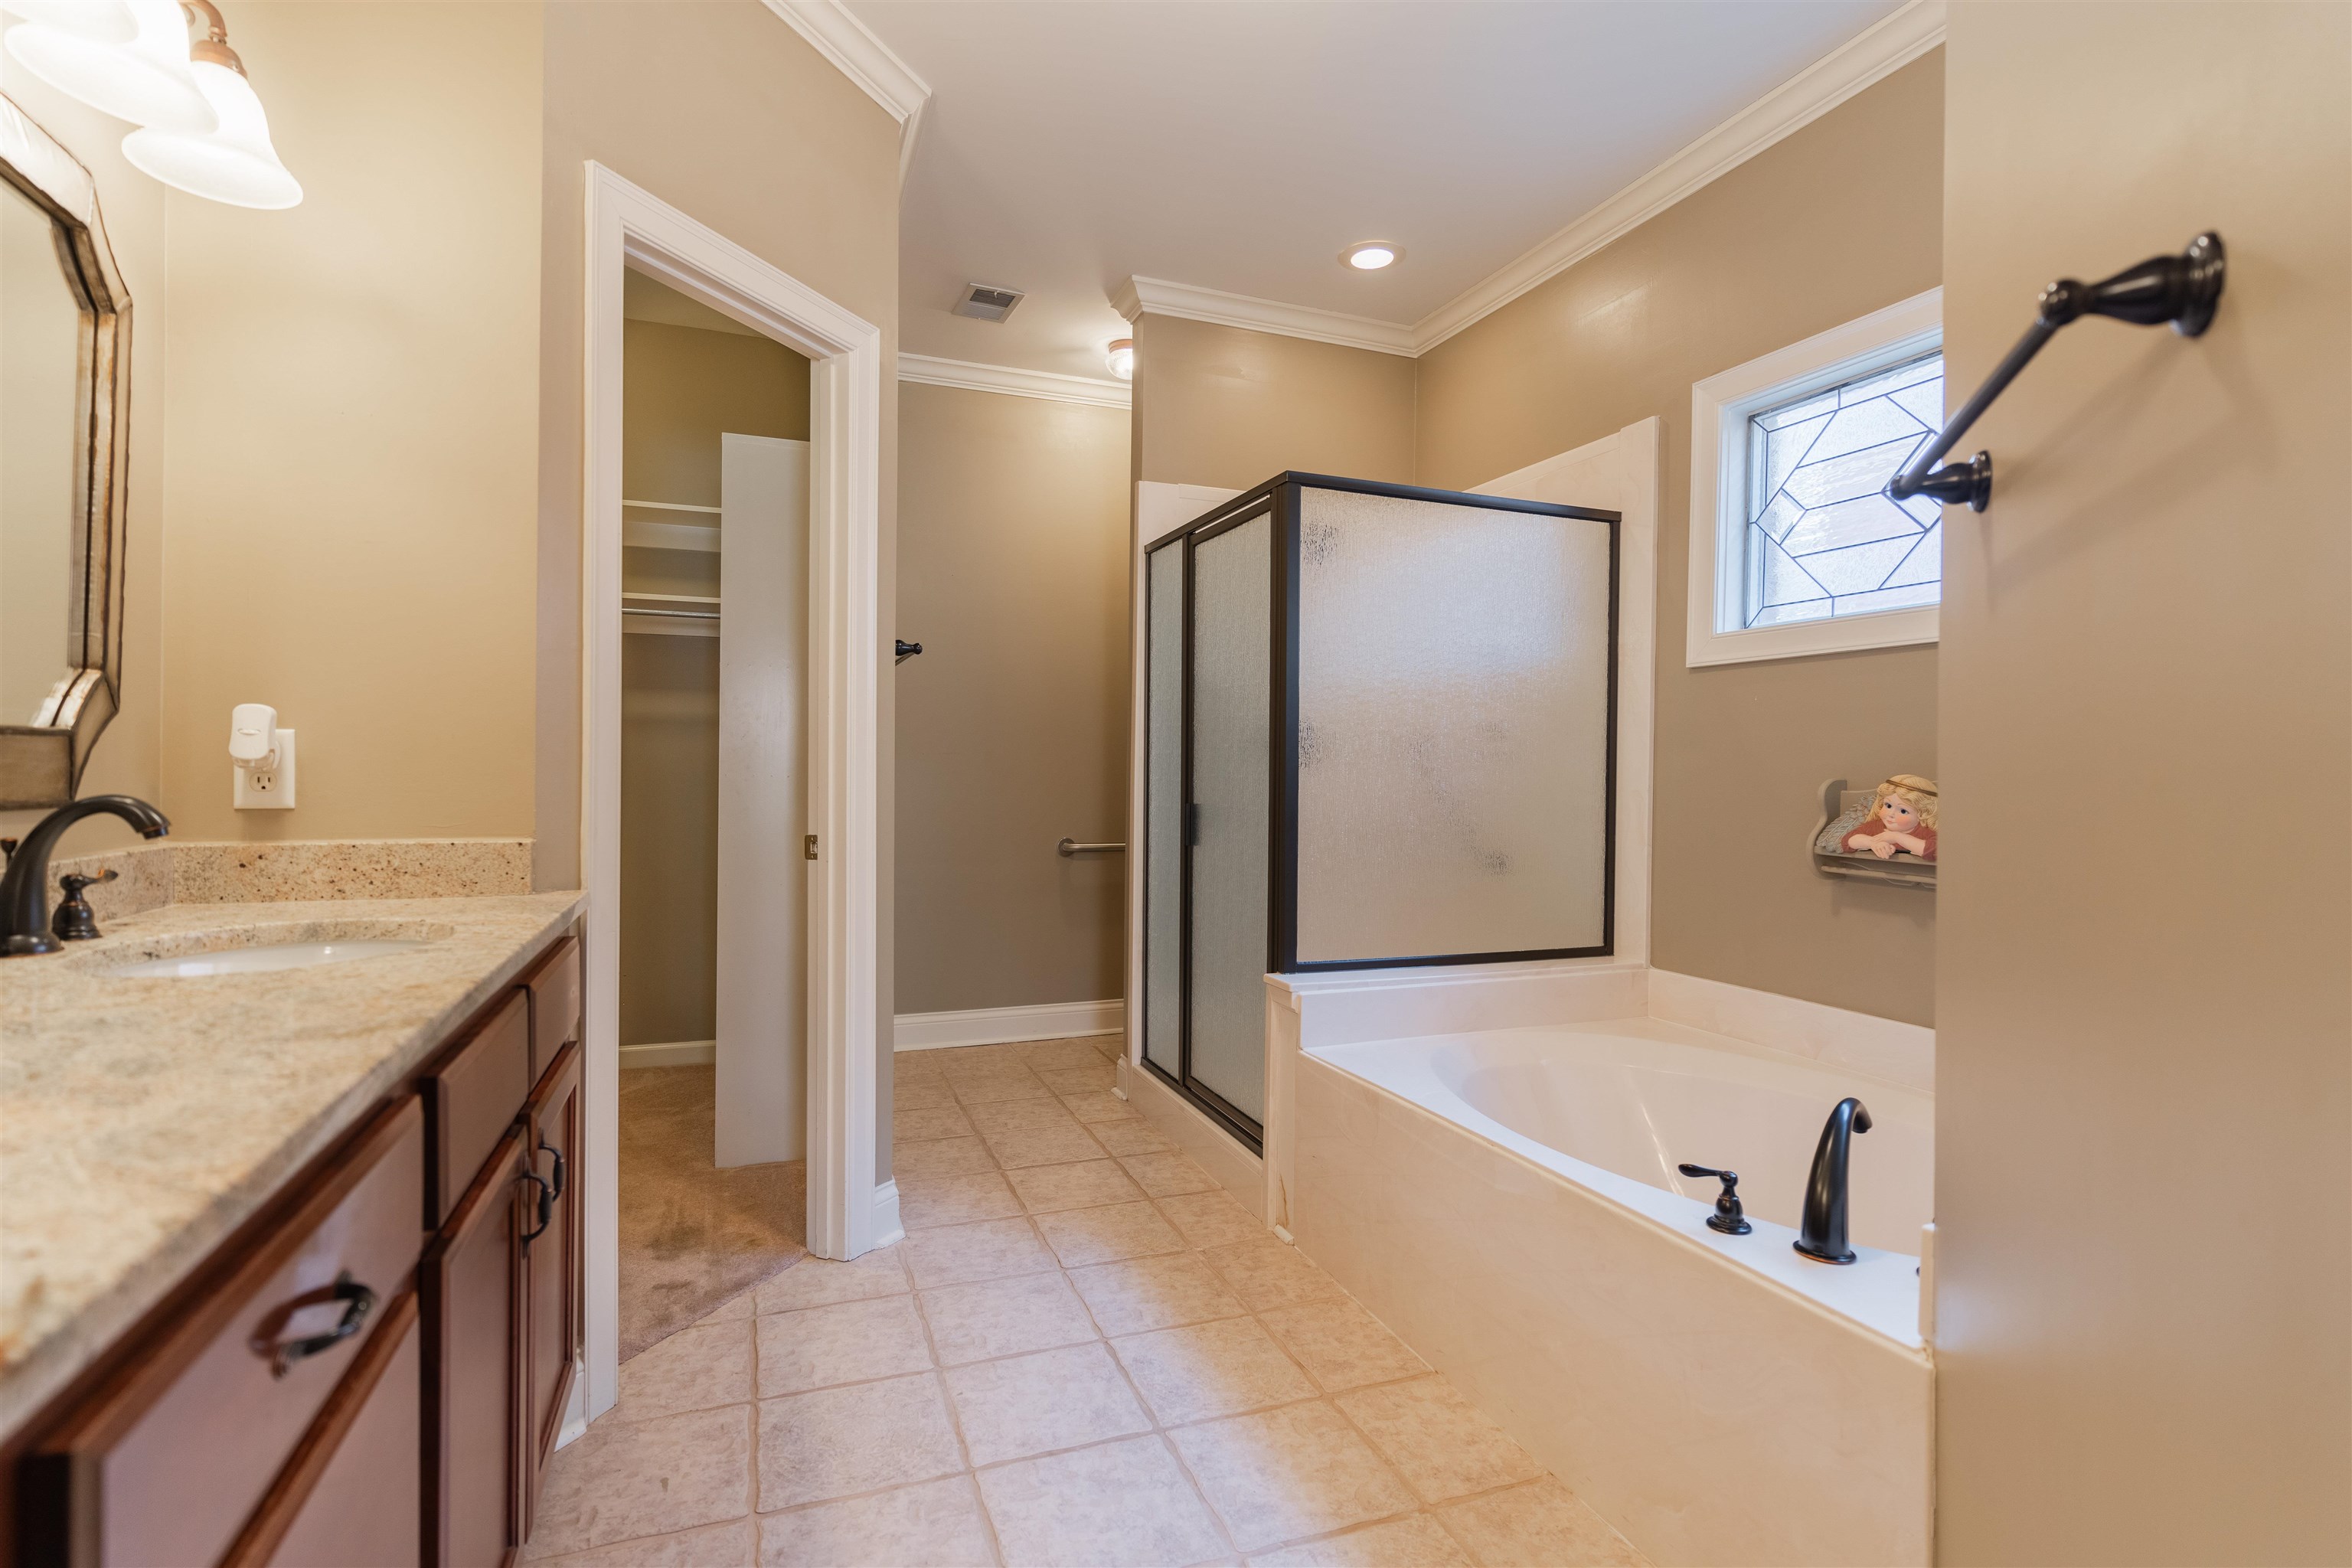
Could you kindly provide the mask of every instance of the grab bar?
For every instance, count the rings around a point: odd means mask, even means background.
[[[2063,278],[2042,291],[2034,322],[1930,445],[1885,487],[1885,495],[1897,502],[1923,494],[1947,504],[1964,504],[1981,513],[1989,503],[1992,482],[1990,453],[1980,450],[1969,461],[1931,470],[2060,328],[2089,313],[2145,326],[2168,322],[2181,337],[2199,337],[2210,323],[2224,285],[2225,253],[2219,235],[2210,231],[2194,238],[2180,255],[2155,257],[2094,285]]]
[[[1057,854],[1066,858],[1081,854],[1106,853],[1123,853],[1126,848],[1125,843],[1081,843],[1065,836],[1056,845]]]

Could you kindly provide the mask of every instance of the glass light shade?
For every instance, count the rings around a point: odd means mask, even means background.
[[[56,89],[106,113],[135,124],[188,135],[205,135],[218,127],[218,115],[194,75],[184,19],[175,0],[127,0],[123,7],[136,21],[137,35],[127,43],[110,43],[82,26],[67,27],[46,20],[27,20],[8,30],[4,39],[6,51],[37,78]],[[54,4],[43,11],[79,9]]]
[[[7,0],[0,8],[25,19],[107,45],[129,44],[137,35],[138,21],[123,0]]]
[[[298,181],[285,168],[272,146],[263,106],[245,78],[229,68],[199,60],[191,68],[217,116],[219,129],[208,135],[180,135],[152,127],[132,132],[122,142],[125,157],[137,168],[169,185],[217,202],[250,208],[282,209],[299,204],[303,192]]]
[[[1362,270],[1372,270],[1386,268],[1402,256],[1402,247],[1385,242],[1367,242],[1350,247],[1342,254],[1342,258],[1349,267]]]
[[[1122,380],[1132,380],[1134,365],[1134,346],[1132,339],[1121,339],[1111,342],[1107,347],[1107,364],[1113,374]]]

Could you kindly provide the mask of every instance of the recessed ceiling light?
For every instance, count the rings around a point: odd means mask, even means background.
[[[1341,253],[1340,259],[1351,268],[1361,270],[1374,270],[1385,268],[1401,259],[1404,253],[1401,246],[1386,241],[1368,241],[1352,246]]]
[[[1131,380],[1133,375],[1135,351],[1133,339],[1122,338],[1109,342],[1107,346],[1107,364],[1111,373],[1121,380]]]

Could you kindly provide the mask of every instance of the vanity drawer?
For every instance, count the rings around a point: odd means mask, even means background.
[[[420,1086],[428,1116],[428,1221],[437,1230],[520,1113],[532,1086],[530,994],[519,985],[498,1010],[423,1079]]]
[[[524,983],[530,994],[532,1046],[530,1070],[533,1082],[543,1077],[564,1046],[581,1038],[583,1005],[581,943],[570,935],[561,940]]]
[[[110,1383],[77,1407],[23,1460],[20,1563],[63,1561],[81,1564],[211,1564],[230,1546],[345,1374],[373,1340],[385,1309],[404,1300],[423,1244],[424,1115],[412,1097],[377,1115],[344,1150],[302,1181],[298,1206],[222,1278],[203,1286]]]

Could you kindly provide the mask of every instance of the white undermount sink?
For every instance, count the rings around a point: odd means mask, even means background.
[[[331,964],[414,951],[430,945],[425,939],[368,938],[331,941],[297,942],[240,947],[150,960],[113,968],[116,976],[145,978],[185,978],[267,972]]]

